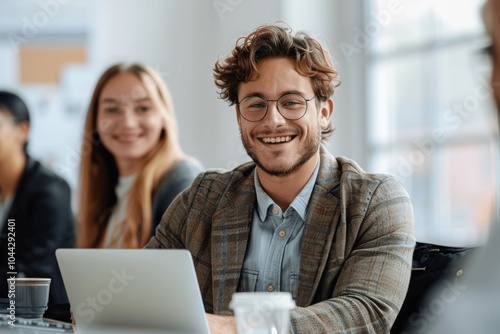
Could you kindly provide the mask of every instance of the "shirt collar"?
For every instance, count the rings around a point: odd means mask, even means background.
[[[305,222],[307,205],[312,194],[319,170],[319,160],[310,178],[300,192],[292,202],[290,205],[299,215]],[[258,178],[257,171],[256,169],[254,172],[254,180],[257,202],[257,212],[262,222],[266,220],[267,213],[269,206],[276,205],[274,201],[269,197],[262,187]]]

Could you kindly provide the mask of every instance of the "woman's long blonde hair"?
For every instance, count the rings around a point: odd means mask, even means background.
[[[111,212],[117,200],[115,190],[118,180],[118,170],[112,155],[103,145],[98,134],[96,121],[100,95],[104,87],[110,79],[119,74],[125,72],[134,74],[150,89],[156,89],[162,106],[158,108],[162,114],[164,125],[158,144],[144,157],[134,183],[130,190],[126,214],[124,238],[120,247],[127,248],[138,248],[144,246],[150,237],[152,226],[152,197],[157,186],[165,172],[170,169],[175,162],[184,156],[179,144],[177,126],[172,101],[166,86],[158,74],[149,67],[139,64],[116,64],[108,69],[102,74],[95,87],[86,116],[80,174],[80,189],[77,242],[78,246],[92,248],[101,246]]]

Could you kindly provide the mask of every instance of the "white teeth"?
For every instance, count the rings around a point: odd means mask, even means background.
[[[288,142],[291,140],[291,136],[283,136],[285,137],[280,137],[266,138],[262,138],[262,141],[265,143],[279,143]]]

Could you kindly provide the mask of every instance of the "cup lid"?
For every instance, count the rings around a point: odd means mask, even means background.
[[[271,309],[275,310],[280,309],[292,309],[295,307],[295,303],[290,292],[238,292],[233,294],[229,307],[234,310],[237,307],[249,307],[253,308],[255,307]]]

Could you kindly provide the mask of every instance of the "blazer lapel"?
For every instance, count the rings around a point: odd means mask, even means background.
[[[214,303],[214,310],[217,314],[220,310],[227,310],[233,294],[237,289],[245,256],[254,209],[255,198],[256,198],[252,171],[247,169],[244,177],[235,184],[231,185],[221,201],[218,210],[215,212],[212,223],[212,275]]]
[[[340,212],[337,208],[339,204],[338,191],[341,173],[337,161],[323,148],[321,148],[320,168],[317,180],[308,206],[303,238],[302,243],[298,293],[296,302],[298,306],[303,306],[310,305],[313,299],[323,273],[340,216]]]

